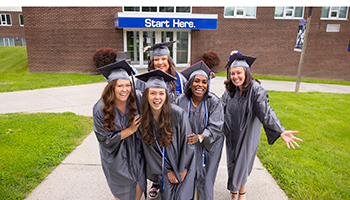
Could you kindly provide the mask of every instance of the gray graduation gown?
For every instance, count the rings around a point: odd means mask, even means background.
[[[268,139],[268,143],[271,145],[278,139],[281,133],[285,131],[272,108],[270,106],[267,92],[259,83],[253,80],[251,88],[247,92],[245,97],[239,97],[239,89],[236,90],[233,98],[229,97],[229,92],[225,91],[221,99],[224,107],[225,119],[223,128],[226,139],[226,148],[228,171],[228,181],[227,188],[231,191],[238,191],[241,185],[246,183],[248,174],[251,173],[255,157],[259,144],[261,132],[261,125],[262,123]]]
[[[187,115],[190,114],[190,118],[189,118],[192,129],[192,132],[198,135],[203,134],[204,138],[203,143],[195,143],[196,151],[196,178],[198,194],[200,200],[213,200],[214,196],[213,189],[218,168],[221,157],[224,138],[222,130],[224,121],[223,109],[219,99],[216,95],[209,93],[209,98],[207,98],[206,102],[208,118],[207,119],[207,125],[204,129],[205,123],[205,114],[204,100],[201,101],[194,111],[193,107],[185,94],[180,95],[176,100],[176,104],[178,105],[186,111]],[[206,164],[207,165],[203,166],[203,153],[204,147],[206,152]]]
[[[177,76],[176,84],[177,83],[181,83],[178,85],[176,85],[176,90],[177,96],[178,96],[183,93],[185,85],[186,85],[187,81],[187,80],[180,72],[176,72]],[[136,79],[135,82],[135,86],[136,90],[138,90],[143,93],[143,92],[145,89],[145,82],[139,79]],[[171,90],[172,89],[172,85],[169,83],[168,82],[168,86],[167,90],[169,95],[170,101],[171,103],[175,103],[174,102],[177,97],[175,97],[175,96]]]
[[[93,108],[93,128],[99,142],[100,154],[102,166],[109,188],[114,196],[123,200],[135,200],[136,188],[136,183],[140,184],[142,190],[146,192],[147,183],[146,179],[145,162],[142,150],[141,138],[139,131],[121,140],[121,131],[130,126],[128,114],[129,110],[127,106],[125,115],[115,106],[115,110],[116,115],[115,120],[115,128],[113,132],[103,129],[104,121],[103,119],[105,115],[101,110],[103,106],[103,102],[100,98]]]
[[[168,147],[165,147],[165,155],[166,159],[165,163],[164,180],[164,191],[160,193],[162,200],[188,200],[193,198],[194,188],[195,166],[195,152],[194,145],[187,145],[187,136],[192,133],[191,127],[186,115],[185,111],[176,105],[172,105],[172,111],[171,115],[172,119],[172,129],[174,133],[172,137],[173,141],[171,141]],[[147,178],[154,182],[161,184],[162,178],[162,164],[163,158],[155,142],[148,146],[145,142],[142,142],[147,165]],[[168,179],[167,173],[173,171],[174,171],[176,176],[180,183],[178,184],[172,184]],[[182,183],[179,173],[183,173],[185,168],[187,169],[187,173]],[[159,148],[163,151],[163,147]],[[155,131],[156,135],[157,131]]]

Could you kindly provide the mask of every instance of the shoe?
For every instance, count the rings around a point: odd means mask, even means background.
[[[148,194],[148,197],[151,199],[156,199],[158,196],[158,194],[160,190],[160,184],[155,184],[153,182],[150,190]]]

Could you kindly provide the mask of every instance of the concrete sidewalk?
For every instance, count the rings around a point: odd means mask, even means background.
[[[44,200],[57,200],[98,199],[96,200],[114,199],[110,192],[101,168],[98,145],[96,138],[93,132],[57,167],[26,199],[29,200],[37,199]],[[0,93],[0,113],[26,112],[30,113],[39,112],[73,112],[79,115],[92,116],[92,107],[99,98],[104,88],[107,83],[100,83],[76,86],[62,87],[25,91],[18,92]],[[288,199],[284,192],[279,187],[271,176],[261,164],[258,158],[256,158],[251,176],[250,176],[246,187],[248,199],[275,200]],[[229,199],[229,193],[226,187],[227,178],[226,165],[226,153],[224,146],[214,189],[215,200]],[[321,92],[350,93],[350,86],[300,83],[300,92],[316,91]],[[269,81],[262,80],[262,85],[266,90],[291,91],[295,91],[295,83],[291,82]],[[212,91],[220,97],[224,91],[224,87],[223,83],[226,78],[218,77],[212,80]]]

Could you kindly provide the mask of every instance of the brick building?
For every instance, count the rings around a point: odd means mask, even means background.
[[[218,52],[222,63],[213,70],[218,71],[223,71],[228,57],[232,50],[238,50],[244,54],[258,57],[251,70],[255,74],[290,76],[296,76],[301,53],[294,51],[298,34],[299,20],[307,19],[309,7],[193,7],[125,7],[23,7],[23,13],[27,46],[29,68],[31,72],[52,72],[97,73],[92,61],[92,56],[97,49],[104,47],[110,47],[116,51],[128,51],[131,55],[133,65],[138,68],[145,68],[147,64],[147,56],[143,51],[143,47],[170,40],[178,41],[170,48],[177,67],[186,67],[200,60],[202,55],[205,51],[212,50]],[[345,80],[350,82],[350,38],[349,7],[313,7],[305,59],[303,67],[302,77]]]
[[[24,30],[23,17],[21,7],[0,7],[0,46],[26,46],[25,34]]]

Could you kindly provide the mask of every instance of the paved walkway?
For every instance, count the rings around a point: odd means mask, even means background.
[[[101,167],[97,140],[93,132],[64,160],[25,200],[76,200],[80,199],[89,200],[100,200],[113,199],[106,182]],[[0,93],[0,113],[26,112],[30,113],[39,112],[73,112],[79,115],[92,116],[92,107],[99,98],[106,83],[97,83],[85,85],[62,87],[25,91],[4,93]],[[252,173],[248,180],[246,188],[247,192],[247,199],[274,200],[288,199],[284,192],[279,187],[271,176],[262,165],[257,157],[254,164]],[[215,200],[224,200],[229,199],[229,193],[225,186],[227,181],[225,147],[224,147],[214,189]],[[316,91],[323,92],[350,93],[350,86],[345,86],[301,83],[300,88],[300,92]],[[263,87],[268,90],[289,91],[295,92],[295,83],[291,82],[269,81],[262,80]],[[212,80],[212,91],[220,97],[224,90],[223,77],[218,77]]]

